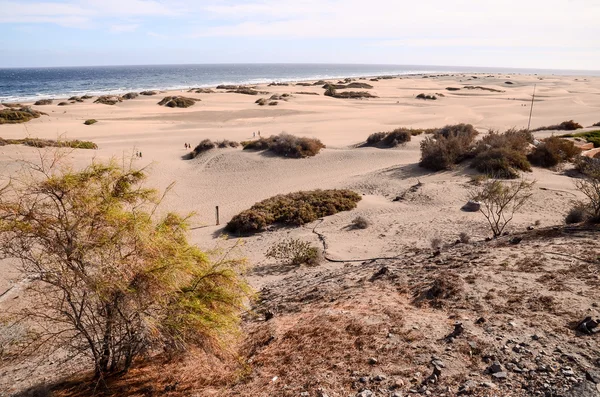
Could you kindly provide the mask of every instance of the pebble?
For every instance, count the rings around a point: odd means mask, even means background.
[[[506,379],[507,377],[507,373],[505,372],[495,372],[497,373],[493,373],[492,376],[497,379]]]
[[[369,364],[374,365],[378,363],[378,360],[375,358],[372,357],[368,359]]]
[[[491,382],[482,382],[481,385],[488,388],[497,388],[497,385]]]
[[[356,397],[370,397],[374,396],[373,392],[369,390],[364,390],[356,394]]]

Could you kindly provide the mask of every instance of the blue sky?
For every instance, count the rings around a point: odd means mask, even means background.
[[[167,0],[0,0],[0,67],[205,63],[307,62],[312,63],[371,63],[541,68],[600,70],[600,0],[421,0],[415,1],[393,0]]]

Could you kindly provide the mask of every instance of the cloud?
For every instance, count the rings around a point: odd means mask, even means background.
[[[112,25],[109,30],[114,33],[131,32],[132,32],[138,29],[140,25],[138,24],[120,24],[116,25]]]

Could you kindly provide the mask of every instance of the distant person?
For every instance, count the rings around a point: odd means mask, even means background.
[[[261,135],[259,130],[258,133],[259,138]]]
[[[253,137],[256,137],[256,132],[253,132]]]

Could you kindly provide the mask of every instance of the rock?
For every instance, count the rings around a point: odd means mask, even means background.
[[[310,396],[309,392],[301,392],[300,395],[302,397],[308,397]]]
[[[469,200],[462,208],[461,206],[461,210],[465,212],[476,212],[480,210],[481,204],[480,202],[472,200]]]
[[[482,381],[481,386],[488,388],[494,389],[497,388],[497,385],[491,382],[483,382]]]
[[[599,332],[600,330],[598,327],[599,323],[600,325],[600,320],[593,320],[592,318],[588,316],[582,321],[578,324],[577,329],[579,332],[590,335]]]
[[[486,322],[485,318],[483,317],[478,318],[475,322],[475,324],[482,324]]]
[[[374,365],[378,363],[378,360],[375,358],[372,357],[368,359],[369,364]]]
[[[369,390],[364,390],[356,394],[356,397],[370,397],[374,396],[373,392]]]
[[[35,102],[34,105],[40,106],[43,105],[50,105],[54,102],[53,101],[52,99],[43,99]]]
[[[588,369],[585,374],[587,380],[592,382],[596,384],[600,384],[600,371],[592,369]]]
[[[138,93],[132,92],[130,92],[123,95],[123,98],[127,100],[134,99],[138,97]]]
[[[149,96],[156,95],[159,93],[156,91],[142,91],[141,93],[140,91],[140,95]]]
[[[403,397],[402,393],[398,391],[393,393],[392,393],[390,397]]]
[[[488,368],[488,371],[493,374],[496,373],[502,372],[503,369],[500,363],[496,361]]]
[[[598,389],[594,384],[590,382],[584,381],[572,387],[564,396],[567,397],[599,397],[600,393]]]
[[[379,374],[375,376],[372,378],[376,381],[380,381],[379,382],[386,380],[387,378],[386,376],[382,374]]]
[[[433,365],[440,368],[445,368],[445,364],[441,360],[437,359],[434,359],[432,362]]]
[[[509,241],[509,243],[515,245],[519,244],[522,240],[522,238],[520,237],[512,237]]]
[[[497,379],[506,379],[507,377],[507,373],[502,371],[503,372],[497,372],[492,374],[493,377]]]
[[[364,377],[360,377],[359,379],[359,382],[364,383],[368,383],[368,377],[362,376]]]

